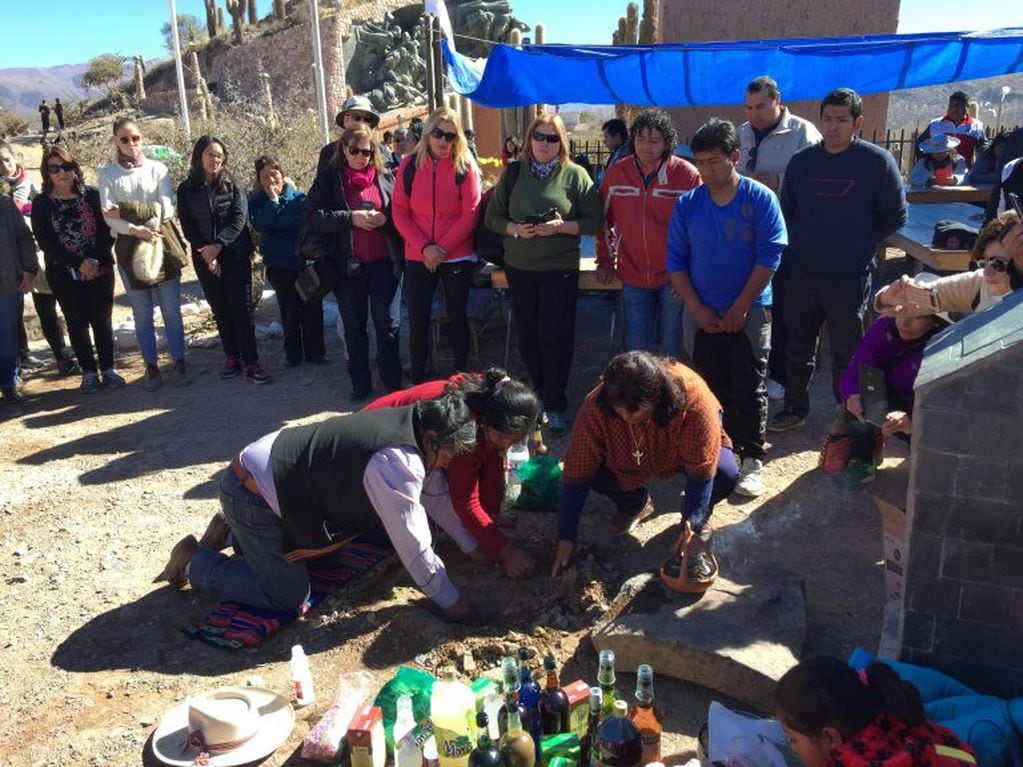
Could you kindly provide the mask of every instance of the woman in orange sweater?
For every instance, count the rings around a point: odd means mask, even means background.
[[[470,339],[467,304],[473,265],[476,260],[474,234],[480,198],[479,178],[456,112],[444,107],[434,111],[427,120],[421,138],[412,154],[402,160],[397,171],[392,210],[394,222],[405,243],[405,292],[410,324],[411,378],[416,385],[425,380],[432,302],[439,280],[443,285],[455,370],[465,369]]]
[[[577,415],[564,463],[564,479],[559,512],[559,537],[552,576],[569,564],[582,510],[591,488],[609,497],[619,510],[611,525],[617,533],[625,535],[654,512],[645,484],[652,478],[671,478],[684,473],[686,482],[682,514],[682,533],[676,547],[683,558],[671,579],[687,581],[691,591],[706,590],[716,577],[717,566],[706,544],[710,534],[709,519],[715,503],[729,495],[737,482],[738,468],[730,440],[721,426],[721,406],[699,374],[678,361],[636,350],[617,355],[608,363],[596,387],[589,393]]]

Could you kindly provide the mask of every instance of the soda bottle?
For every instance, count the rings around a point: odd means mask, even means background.
[[[536,764],[535,747],[533,739],[528,732],[523,729],[521,718],[518,711],[513,709],[508,714],[507,730],[502,737],[500,743],[500,752],[504,762],[504,767],[532,767]]]
[[[502,767],[503,762],[500,752],[491,739],[489,732],[489,719],[486,711],[480,711],[476,716],[477,739],[476,746],[470,754],[468,763],[468,767]]]
[[[403,742],[403,737],[416,727],[412,704],[412,698],[408,695],[402,695],[397,699],[396,708],[396,717],[393,729],[395,767],[422,767],[423,756],[422,749],[411,740]]]
[[[506,455],[506,478],[505,497],[508,503],[514,504],[517,500],[521,491],[521,479],[519,475],[519,470],[530,458],[528,444],[528,438],[524,438],[521,442],[515,444],[508,448]]]
[[[643,763],[643,744],[639,731],[628,718],[628,706],[624,700],[616,700],[614,704],[611,716],[605,718],[600,724],[598,730],[598,767],[640,767]]]
[[[607,716],[613,712],[614,704],[618,697],[618,692],[615,686],[615,656],[613,650],[601,650],[599,654],[597,681],[603,692],[603,704],[602,715]]]
[[[548,654],[543,662],[546,675],[546,683],[544,691],[540,696],[538,708],[540,713],[542,734],[546,736],[569,731],[569,707],[567,695],[560,689],[555,660],[553,654]]]
[[[636,703],[630,713],[630,719],[640,733],[643,745],[643,765],[660,761],[660,746],[662,727],[660,713],[654,704],[653,675],[652,666],[642,663],[637,669]]]
[[[446,667],[441,672],[441,680],[434,684],[431,695],[430,705],[440,767],[467,767],[469,754],[473,747],[471,736],[474,730],[475,714],[475,697],[470,688],[457,680],[454,668]]]
[[[600,687],[590,687],[588,700],[589,714],[587,730],[580,742],[580,767],[590,767],[596,765],[599,752],[597,744],[599,724],[602,716],[602,702],[603,692]]]

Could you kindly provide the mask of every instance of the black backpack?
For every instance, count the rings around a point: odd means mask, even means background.
[[[482,194],[477,213],[477,221],[474,233],[474,246],[478,258],[502,268],[504,267],[504,235],[490,230],[485,223],[486,212],[495,187],[492,187]],[[509,199],[518,178],[521,166],[519,161],[512,161],[507,166],[502,178],[506,199]],[[406,196],[411,197],[413,181],[416,169],[414,157],[405,166],[402,172],[402,181]],[[456,185],[460,187],[466,175],[463,171],[455,176]]]

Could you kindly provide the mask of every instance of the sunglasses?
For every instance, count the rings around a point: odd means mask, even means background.
[[[1011,259],[992,258],[980,259],[979,263],[983,267],[991,267],[992,271],[999,273],[1005,273],[1007,270]]]
[[[119,143],[124,144],[139,144],[141,141],[141,135],[131,135],[129,136],[124,136],[118,137]]]
[[[346,151],[353,156],[361,156],[368,159],[372,157],[375,152],[371,149],[363,149],[355,147],[346,147]]]
[[[346,116],[353,121],[368,124],[372,124],[374,118],[368,115],[356,113],[348,113]]]
[[[532,139],[539,142],[545,142],[549,144],[556,144],[560,143],[560,137],[556,134],[548,134],[537,131],[534,130],[531,134]]]
[[[73,172],[75,167],[73,163],[67,162],[63,162],[61,163],[47,164],[47,169],[48,173],[53,174],[64,172]]]
[[[453,132],[447,132],[443,131],[439,128],[435,128],[430,135],[437,140],[443,140],[449,143],[454,142],[457,137],[457,133]]]
[[[746,168],[747,172],[751,172],[755,171],[758,151],[758,146],[754,146],[750,148],[748,160],[746,164]]]

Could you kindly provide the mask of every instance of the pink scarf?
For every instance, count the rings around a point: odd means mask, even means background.
[[[359,190],[364,189],[375,181],[375,169],[373,165],[367,165],[367,167],[361,170],[354,169],[347,165],[341,165],[341,171],[344,184]]]
[[[140,153],[137,158],[132,156],[123,155],[118,149],[117,156],[117,161],[120,166],[126,169],[140,168],[143,163],[143,155]]]

